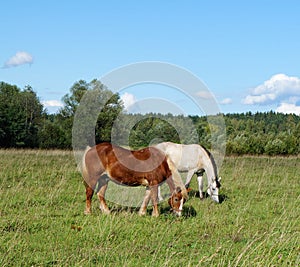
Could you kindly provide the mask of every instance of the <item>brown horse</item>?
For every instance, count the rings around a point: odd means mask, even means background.
[[[153,147],[149,147],[136,151],[131,151],[109,143],[101,143],[91,148],[89,146],[84,153],[82,164],[82,174],[85,181],[86,193],[86,205],[85,214],[91,214],[91,203],[92,197],[97,185],[98,189],[97,193],[100,203],[100,208],[103,213],[109,214],[110,212],[105,200],[105,192],[107,188],[109,179],[118,184],[130,186],[146,186],[146,193],[139,211],[140,215],[146,215],[147,206],[151,198],[153,205],[153,209],[152,216],[159,216],[157,199],[158,193],[158,185],[166,181],[170,189],[171,195],[169,200],[169,204],[174,213],[180,216],[182,211],[182,207],[184,202],[187,197],[187,193],[180,176],[176,169],[164,153]]]

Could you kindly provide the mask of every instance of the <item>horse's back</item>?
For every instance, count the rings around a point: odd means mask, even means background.
[[[191,169],[199,167],[199,160],[202,156],[203,152],[202,150],[203,150],[201,146],[197,144],[187,144],[189,145],[182,144],[178,144],[170,142],[162,142],[164,143],[157,144],[155,147],[165,152],[166,156],[167,154],[173,162],[179,171],[188,171]]]
[[[133,186],[134,185],[149,185],[144,181],[148,180],[151,185],[151,181],[160,183],[167,178],[172,175],[172,174],[167,163],[166,157],[164,153],[157,149],[152,147],[134,151],[129,150],[110,143],[100,143],[89,150],[86,154],[86,164],[90,165],[89,172],[97,173],[100,175],[105,172],[110,178],[116,182]]]

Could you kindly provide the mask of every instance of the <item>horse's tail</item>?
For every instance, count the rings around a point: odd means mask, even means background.
[[[172,173],[173,183],[174,181],[175,188],[180,187],[183,196],[186,200],[188,197],[188,193],[186,188],[181,178],[181,176],[172,160],[171,161],[170,157],[166,156],[167,158],[167,162]]]
[[[80,170],[85,181],[88,177],[88,172],[86,166],[85,160],[86,156],[86,154],[90,149],[92,147],[88,146],[87,146],[84,152],[81,163]]]

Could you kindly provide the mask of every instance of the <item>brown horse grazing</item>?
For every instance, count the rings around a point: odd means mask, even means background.
[[[130,186],[146,186],[146,193],[139,211],[139,215],[145,215],[148,204],[151,198],[153,205],[153,209],[152,216],[159,216],[158,207],[158,185],[166,181],[170,189],[171,195],[169,203],[174,213],[180,216],[182,211],[183,203],[187,197],[187,193],[180,176],[176,169],[163,152],[153,147],[149,147],[136,151],[131,151],[109,143],[101,143],[91,148],[89,146],[84,153],[82,164],[82,174],[85,181],[86,193],[86,205],[85,214],[91,214],[91,200],[98,183],[98,190],[97,194],[100,202],[100,208],[105,215],[111,213],[105,201],[105,192],[107,188],[109,179],[118,184]]]

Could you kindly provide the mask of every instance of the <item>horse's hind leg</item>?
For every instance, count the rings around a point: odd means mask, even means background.
[[[187,174],[186,182],[185,183],[185,187],[188,188],[189,186],[194,173],[194,170],[189,170]]]
[[[152,199],[153,209],[152,216],[157,217],[159,216],[158,205],[158,185],[154,186],[153,185],[150,189],[151,193],[151,201]]]
[[[87,214],[91,214],[91,203],[92,197],[94,193],[94,190],[86,183],[85,182],[86,194],[86,207],[84,213],[84,214],[89,215]]]
[[[159,201],[163,201],[163,198],[161,194],[161,188],[162,187],[158,186],[158,197]]]
[[[99,199],[100,203],[100,207],[101,211],[105,214],[110,214],[110,211],[106,203],[105,198],[105,194],[108,184],[108,182],[106,181],[100,184],[100,188],[98,192],[97,191],[97,195]]]
[[[139,211],[139,215],[143,216],[144,215],[146,214],[148,204],[150,200],[151,194],[150,188],[148,187],[146,187],[146,191],[144,199]]]

